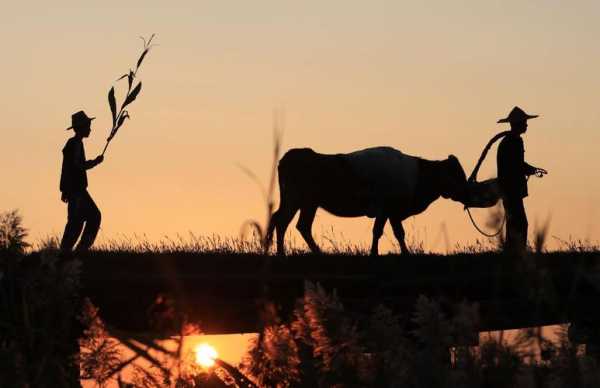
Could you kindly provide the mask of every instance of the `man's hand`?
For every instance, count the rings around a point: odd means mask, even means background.
[[[539,168],[535,168],[534,175],[539,178],[541,178],[548,173],[545,169]]]
[[[68,198],[66,194],[67,193],[62,193],[61,195],[61,199],[64,203],[68,203]]]
[[[94,160],[95,164],[97,165],[103,162],[104,159],[103,155],[101,155],[97,156]]]

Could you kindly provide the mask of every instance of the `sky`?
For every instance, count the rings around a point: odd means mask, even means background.
[[[52,235],[61,236],[66,218],[66,206],[61,202],[58,187],[63,144],[69,137],[70,114],[81,109],[96,117],[85,149],[89,160],[101,152],[111,124],[106,92],[133,65],[143,45],[138,36],[157,33],[156,44],[137,75],[144,82],[141,94],[131,106],[131,117],[112,142],[103,164],[88,172],[89,190],[103,214],[100,239],[138,235],[153,240],[178,234],[237,236],[245,219],[265,220],[264,202],[254,182],[238,166],[249,168],[266,184],[271,166],[273,113],[277,108],[285,113],[283,149],[306,146],[323,153],[347,152],[384,144],[427,159],[443,159],[454,153],[469,174],[488,139],[507,127],[495,123],[515,105],[541,117],[531,121],[525,139],[526,161],[550,171],[546,178],[529,180],[530,196],[525,201],[531,227],[550,219],[550,236],[598,241],[600,233],[596,203],[600,200],[598,173],[600,63],[599,26],[600,3],[592,1],[460,1],[343,1],[274,1],[104,2],[92,4],[58,1],[42,5],[25,1],[6,4],[0,18],[0,33],[3,38],[0,106],[2,135],[0,210],[20,209],[33,241]],[[428,250],[443,251],[456,244],[469,244],[479,238],[459,203],[440,199],[421,215],[405,221],[408,241],[421,241]],[[317,237],[329,234],[366,247],[371,239],[371,219],[337,219],[319,210],[313,231]],[[480,172],[480,179],[496,176],[494,149]],[[475,218],[484,225],[487,211],[475,210]],[[388,226],[383,242],[389,248],[393,236]],[[117,98],[122,98],[124,84],[117,84]],[[289,235],[301,242],[293,227]],[[448,242],[441,237],[446,229]]]

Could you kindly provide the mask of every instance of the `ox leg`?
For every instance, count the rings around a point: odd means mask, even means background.
[[[312,225],[317,211],[317,207],[309,207],[305,208],[301,208],[300,213],[299,219],[296,228],[301,234],[304,239],[313,253],[320,253],[321,251],[319,247],[313,238],[312,233]]]
[[[277,243],[277,254],[281,255],[285,255],[284,239],[287,228],[297,211],[297,208],[284,207],[280,207],[277,212],[277,216],[275,220],[274,219],[275,224]]]
[[[387,217],[382,216],[378,216],[375,220],[373,228],[373,237],[371,249],[371,256],[378,256],[378,244],[379,240],[383,234],[384,227],[387,221]]]
[[[278,210],[271,215],[265,236],[265,242],[264,240],[265,247],[268,251],[272,243],[274,232],[279,219],[279,215],[280,211]]]
[[[390,223],[392,227],[395,236],[400,245],[402,255],[403,254],[410,254],[410,251],[409,251],[405,241],[405,232],[402,223],[402,219],[395,217],[390,218]]]

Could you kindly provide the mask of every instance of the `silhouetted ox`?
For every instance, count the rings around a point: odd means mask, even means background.
[[[267,234],[268,243],[276,230],[278,254],[284,254],[284,238],[287,227],[299,209],[300,213],[297,228],[312,251],[321,252],[313,238],[311,230],[317,208],[322,208],[335,215],[342,217],[357,217],[366,216],[375,218],[371,254],[378,255],[378,243],[388,218],[403,253],[408,253],[402,221],[411,216],[421,213],[440,196],[458,201],[465,200],[467,185],[466,175],[457,158],[452,155],[441,161],[432,161],[408,155],[390,147],[376,147],[350,153],[330,155],[317,153],[309,148],[291,149],[281,159],[278,166],[280,193],[280,208],[273,213]]]

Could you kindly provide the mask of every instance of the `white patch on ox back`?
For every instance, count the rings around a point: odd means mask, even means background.
[[[357,177],[366,185],[365,192],[369,197],[371,210],[369,215],[373,216],[384,211],[385,207],[393,201],[394,205],[406,204],[407,207],[411,205],[415,195],[418,178],[418,158],[405,154],[400,151],[390,147],[374,147],[347,154],[346,156]]]

